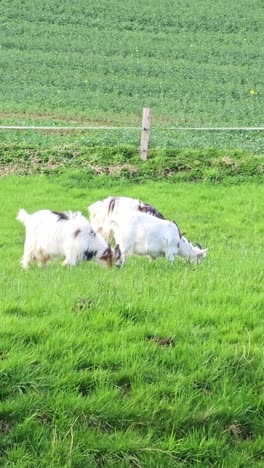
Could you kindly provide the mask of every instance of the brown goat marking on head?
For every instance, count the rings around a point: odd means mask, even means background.
[[[113,211],[115,207],[116,203],[120,198],[121,197],[112,197],[109,203],[108,210],[108,214],[113,213]]]
[[[112,255],[112,251],[110,246],[108,247],[107,247],[103,253],[100,258],[104,258],[103,259],[108,257],[108,256]]]
[[[68,214],[64,212],[60,212],[51,210],[51,214],[52,213],[58,217],[58,221],[62,221],[69,220],[69,218]]]
[[[81,233],[81,228],[80,230],[79,228],[75,230],[73,234],[73,237],[76,238],[77,238],[80,233]]]
[[[102,260],[106,262],[109,266],[112,266],[113,262],[113,255],[112,250],[110,246],[108,246],[100,257],[100,260]]]
[[[145,202],[140,202],[140,204],[138,208],[138,210],[144,213],[151,215],[160,219],[165,219],[164,217],[156,208],[149,204],[143,203]]]

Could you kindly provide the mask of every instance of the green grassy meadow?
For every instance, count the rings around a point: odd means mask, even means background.
[[[208,466],[235,467],[263,466],[263,246],[263,186],[252,182],[235,185],[225,185],[158,182],[141,184],[112,184],[110,191],[108,187],[73,187],[64,175],[53,178],[42,175],[22,176],[10,175],[0,180],[0,188],[2,223],[0,239],[0,309],[1,313],[0,346],[0,462],[1,466],[28,467],[42,466],[63,467],[131,466],[142,467]],[[199,242],[208,248],[208,256],[200,266],[191,266],[177,258],[173,265],[162,259],[150,263],[147,258],[131,258],[123,269],[106,270],[91,262],[83,263],[73,269],[63,268],[59,259],[40,269],[34,265],[27,271],[22,270],[19,262],[23,252],[24,228],[15,218],[19,208],[25,207],[30,213],[42,208],[81,210],[86,215],[86,206],[110,193],[139,197],[154,204],[170,218],[175,219],[190,240]]]

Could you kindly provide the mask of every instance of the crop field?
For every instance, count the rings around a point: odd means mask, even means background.
[[[152,263],[146,258],[131,258],[123,269],[104,269],[92,262],[83,263],[72,269],[62,267],[60,260],[47,264],[42,270],[33,264],[28,271],[23,271],[19,262],[23,252],[24,228],[15,218],[19,208],[25,207],[30,213],[42,208],[81,210],[86,216],[88,204],[109,194],[109,190],[103,183],[97,188],[72,186],[66,173],[55,178],[42,175],[22,176],[10,175],[1,179],[0,292],[1,327],[0,332],[0,462],[1,466],[32,467],[39,466],[58,467],[134,466],[138,467],[211,466],[239,467],[263,466],[263,305],[263,186],[252,182],[235,185],[196,184],[163,182],[121,185],[113,181],[110,193],[139,197],[154,204],[168,217],[176,220],[189,239],[208,247],[208,256],[200,266],[191,266],[177,258],[172,265],[162,258]]]

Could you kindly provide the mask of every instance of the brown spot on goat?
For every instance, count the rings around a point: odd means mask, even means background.
[[[111,247],[110,246],[105,250],[100,258],[100,260],[104,261],[107,265],[107,266],[111,267],[113,264],[113,255]]]
[[[154,207],[152,205],[141,202],[140,203],[138,210],[141,212],[146,213],[153,216],[158,218],[161,219],[165,219],[163,215]]]
[[[119,199],[121,197],[112,197],[109,203],[108,212],[108,214],[113,213],[113,211],[115,207],[116,203]]]
[[[42,267],[46,264],[46,262],[50,260],[52,258],[44,252],[45,251],[40,250],[36,253],[35,258],[37,261],[39,266]]]

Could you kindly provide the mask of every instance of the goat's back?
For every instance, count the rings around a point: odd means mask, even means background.
[[[176,242],[179,238],[179,234],[177,226],[173,222],[154,217],[144,213],[138,212],[131,212],[115,217],[112,221],[112,225],[115,239],[117,243],[135,245],[149,245],[149,248],[155,244],[160,244],[164,239],[168,242]]]

